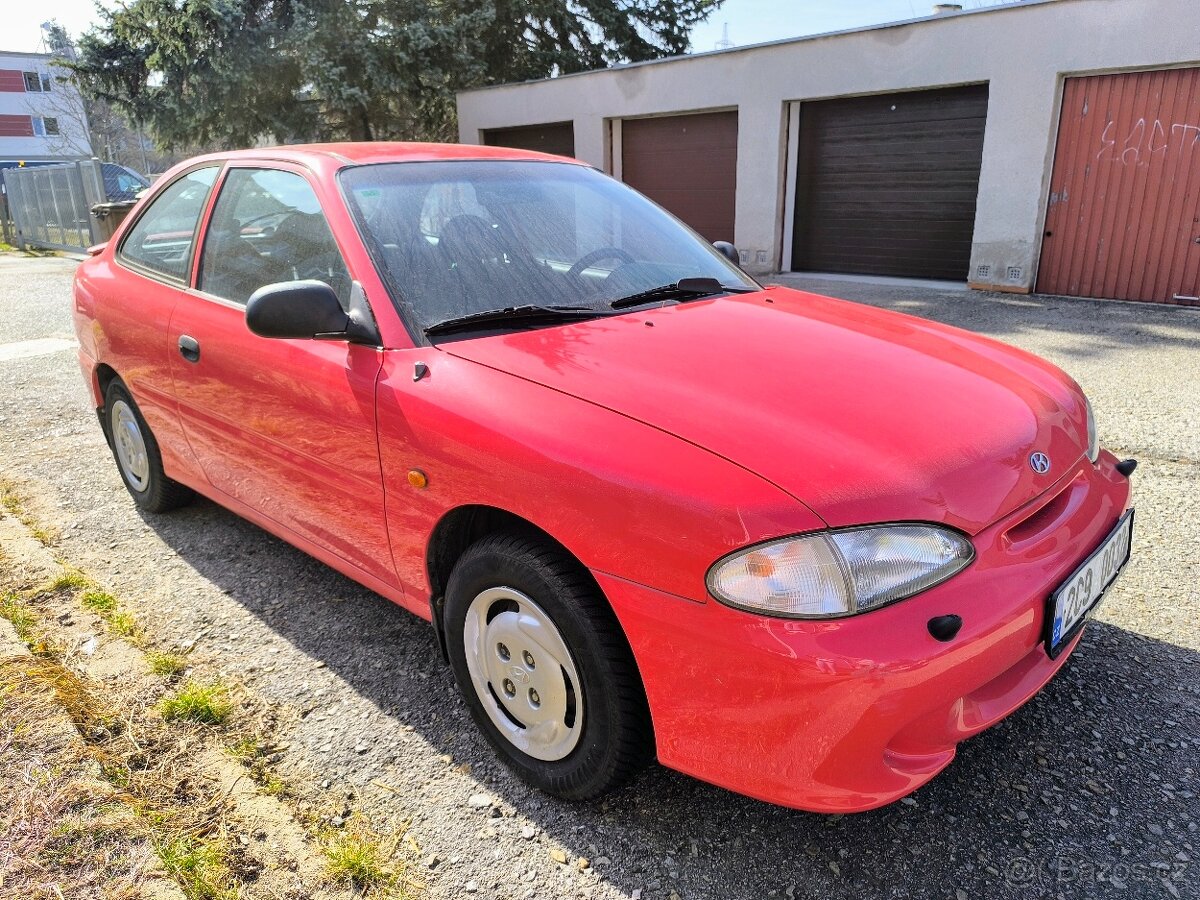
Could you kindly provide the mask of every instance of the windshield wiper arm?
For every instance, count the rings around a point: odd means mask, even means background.
[[[523,305],[483,311],[452,318],[430,325],[423,330],[426,335],[446,334],[451,332],[489,325],[503,325],[511,323],[525,323],[540,320],[549,321],[582,319],[606,315],[604,311],[590,307],[570,306]]]
[[[705,277],[682,278],[676,282],[647,290],[615,300],[609,305],[615,310],[656,300],[685,299],[693,299],[721,293],[752,293],[758,288],[724,285],[715,278]]]

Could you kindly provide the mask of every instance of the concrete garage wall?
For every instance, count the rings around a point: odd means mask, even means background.
[[[794,165],[795,143],[787,127],[794,101],[988,82],[989,102],[971,264],[972,281],[981,286],[1027,292],[1034,283],[1064,75],[1200,64],[1200,6],[1196,0],[1031,0],[1019,6],[978,10],[819,36],[706,53],[523,84],[492,87],[458,94],[460,141],[480,144],[482,129],[574,120],[576,156],[619,177],[619,124],[619,119],[694,111],[737,108],[739,116],[735,242],[749,254],[749,269],[760,272],[783,269],[790,231],[788,168]],[[991,278],[973,277],[980,265],[990,266]]]

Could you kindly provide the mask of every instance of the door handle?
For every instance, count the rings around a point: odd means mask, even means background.
[[[181,335],[178,341],[178,350],[185,360],[195,363],[199,361],[200,357],[200,346],[198,341],[192,337],[187,335]]]

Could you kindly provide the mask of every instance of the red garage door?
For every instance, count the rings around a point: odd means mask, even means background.
[[[673,213],[710,241],[734,241],[736,175],[737,112],[731,111],[622,121],[621,140],[622,179]]]
[[[1079,296],[1196,305],[1200,294],[1200,67],[1072,78],[1066,80],[1037,285],[1038,292]]]

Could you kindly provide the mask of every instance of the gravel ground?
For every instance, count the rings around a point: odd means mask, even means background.
[[[0,362],[0,472],[31,495],[34,512],[63,531],[58,550],[120,594],[156,632],[285,709],[286,768],[310,796],[348,796],[347,806],[410,823],[423,876],[433,897],[755,898],[776,897],[1200,897],[1200,811],[1196,777],[1200,732],[1200,574],[1196,560],[1200,398],[1192,387],[1200,373],[1200,315],[1188,310],[1036,297],[1007,297],[782,276],[782,281],[969,327],[1045,355],[1071,372],[1094,399],[1105,444],[1138,458],[1136,555],[1065,670],[1032,703],[992,730],[964,744],[951,768],[910,798],[883,810],[852,816],[807,815],[748,800],[657,767],[603,803],[571,805],[531,792],[500,768],[470,722],[426,625],[208,501],[164,517],[140,517],[119,483],[70,351]],[[0,345],[69,334],[70,263],[0,257]]]

